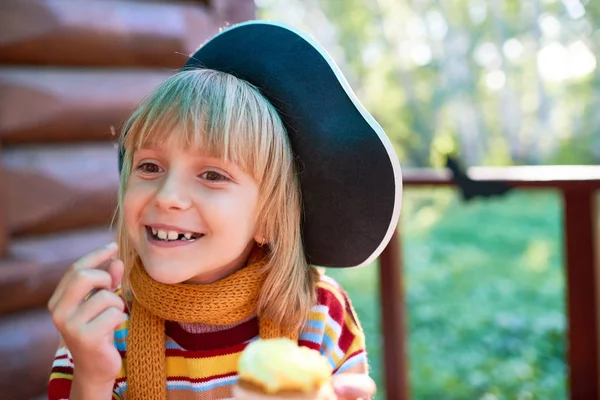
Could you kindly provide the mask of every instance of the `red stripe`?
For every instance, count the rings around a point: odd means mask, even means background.
[[[347,352],[354,341],[356,337],[348,328],[346,321],[344,320],[342,323],[342,330],[339,341],[339,345],[342,351],[345,353]],[[345,303],[345,314],[350,317],[352,325],[358,329],[359,325],[355,317],[356,317],[351,306],[351,302],[346,292],[342,291],[341,293],[344,299]]]
[[[53,372],[51,373],[62,373],[72,375],[73,373],[73,368],[71,367],[58,366],[54,366],[51,371]]]
[[[347,352],[355,339],[355,335],[351,332],[348,330],[346,326],[344,326],[342,330],[341,334],[338,340],[338,345],[344,354]]]
[[[343,323],[345,311],[344,306],[339,302],[337,298],[330,290],[321,287],[317,287],[317,291],[318,305],[320,305],[328,307],[328,312],[329,316],[341,325]]]
[[[212,357],[231,354],[239,353],[244,350],[247,344],[243,343],[241,344],[221,349],[210,350],[194,351],[174,349],[166,349],[166,357],[182,357],[187,359],[192,358],[203,358]]]
[[[299,340],[298,342],[299,346],[302,346],[319,351],[321,350],[321,345],[320,343],[316,343],[312,341],[306,340]]]
[[[165,325],[165,331],[168,336],[184,349],[194,351],[202,351],[214,349],[221,349],[236,345],[252,339],[259,334],[259,327],[257,318],[253,318],[232,328],[222,331],[203,333],[198,334],[185,331],[178,323],[169,321]]]
[[[50,381],[48,385],[48,400],[68,399],[70,395],[71,384],[71,380],[66,379],[62,378],[55,378]]]
[[[238,375],[237,372],[231,372],[233,373],[229,373],[220,375],[216,375],[208,377],[202,378],[192,378],[184,376],[178,376],[168,377],[167,380],[169,382],[178,381],[182,381],[192,383],[200,383],[207,382],[212,380],[230,377],[234,377]]]

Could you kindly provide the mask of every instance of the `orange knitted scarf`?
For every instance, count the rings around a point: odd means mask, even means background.
[[[264,279],[262,268],[265,264],[265,259],[255,262],[249,262],[247,266],[222,280],[209,284],[202,285],[180,284],[163,284],[153,280],[139,263],[134,264],[129,281],[134,292],[127,343],[128,398],[133,400],[146,399],[166,399],[165,324],[165,320],[216,325],[225,325],[234,324],[253,315],[256,311],[256,304]],[[271,321],[263,319],[259,321],[259,337],[264,338],[287,337],[297,341],[297,332],[284,332]]]

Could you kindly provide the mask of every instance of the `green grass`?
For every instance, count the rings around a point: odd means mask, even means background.
[[[405,191],[401,221],[408,330],[411,395],[413,399],[486,399],[566,399],[564,276],[562,266],[561,199],[552,192],[514,192],[501,198],[464,203],[449,189],[422,189]],[[382,354],[385,350],[381,343],[377,267],[343,271],[328,270],[328,274],[337,279],[349,293],[366,332],[368,350],[374,378],[382,390]]]

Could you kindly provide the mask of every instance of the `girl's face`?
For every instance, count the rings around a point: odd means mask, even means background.
[[[168,284],[184,282],[195,283],[208,283],[221,279],[243,266],[255,242],[264,240],[257,230],[256,218],[258,194],[258,186],[252,177],[231,163],[204,155],[200,151],[185,149],[172,140],[156,146],[140,149],[134,153],[131,175],[127,187],[123,206],[127,232],[149,275],[157,281]],[[172,132],[171,137],[179,132]]]

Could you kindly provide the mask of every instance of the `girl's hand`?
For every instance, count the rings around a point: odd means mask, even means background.
[[[337,395],[339,400],[355,400],[360,399],[365,400],[370,399],[376,394],[376,386],[374,381],[367,374],[357,373],[342,373],[333,376],[333,386],[335,394]]]
[[[111,261],[106,271],[98,267],[117,253],[117,245],[113,243],[96,250],[82,257],[71,266],[59,283],[48,303],[48,308],[55,324],[72,356],[78,378],[84,380],[91,385],[106,385],[115,380],[121,367],[121,357],[114,344],[114,330],[125,321],[124,301],[112,291],[120,284],[124,268],[122,261],[118,260]],[[87,301],[83,301],[92,290],[97,290]]]

